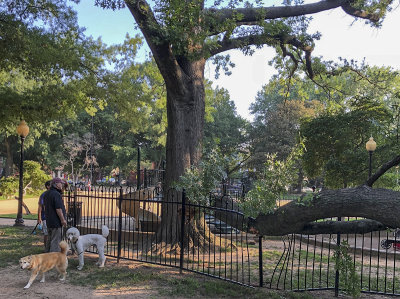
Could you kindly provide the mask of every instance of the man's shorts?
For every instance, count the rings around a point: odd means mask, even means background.
[[[46,220],[42,220],[42,231],[43,235],[47,235],[46,236],[48,235],[48,231],[46,223]]]

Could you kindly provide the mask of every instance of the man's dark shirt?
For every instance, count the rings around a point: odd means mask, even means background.
[[[51,189],[45,192],[44,197],[45,214],[47,227],[50,228],[57,228],[62,227],[61,222],[56,212],[56,209],[62,209],[63,214],[65,219],[66,215],[66,212],[64,204],[62,199],[61,192],[57,189],[53,187],[51,187]]]

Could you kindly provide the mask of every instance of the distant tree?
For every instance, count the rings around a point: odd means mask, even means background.
[[[237,114],[234,102],[230,100],[229,95],[226,90],[217,88],[216,90],[208,89],[206,94],[209,99],[210,104],[209,115],[206,119],[204,131],[204,143],[207,151],[217,150],[221,156],[220,161],[223,161],[223,165],[226,175],[229,177],[242,166],[249,156],[247,150],[247,139],[249,123]]]
[[[251,161],[254,167],[262,165],[266,160],[266,154],[276,154],[278,159],[284,160],[288,157],[299,140],[299,132],[301,119],[306,118],[311,118],[323,110],[323,106],[313,91],[309,90],[313,83],[309,81],[305,85],[302,81],[299,85],[293,84],[286,95],[285,87],[279,83],[278,78],[273,78],[258,94],[255,101],[251,106],[251,112],[254,116],[254,120],[252,124],[252,157]]]
[[[41,165],[37,162],[28,160],[24,161],[23,190],[23,194],[26,194],[28,192],[37,192],[44,189],[44,185],[46,181],[51,179],[51,176],[47,174],[43,171]],[[19,183],[19,176],[10,176],[8,177],[4,177],[0,179],[0,192],[4,197],[9,198],[13,196],[17,199],[16,195],[18,191]],[[22,203],[27,215],[31,213],[29,209],[25,203]]]
[[[263,86],[262,91],[258,92],[255,102],[251,106],[251,112],[254,116],[251,132],[251,146],[250,148],[251,156],[248,162],[249,166],[257,171],[254,176],[261,176],[264,171],[262,166],[266,163],[268,156],[275,155],[278,160],[284,161],[291,155],[296,146],[301,142],[299,133],[301,120],[305,118],[312,118],[323,110],[323,106],[315,90],[314,83],[309,80],[301,80],[298,75],[294,76],[285,80],[276,76],[273,77],[267,85]],[[299,159],[297,159],[295,164],[298,167],[291,169],[297,173],[297,182],[291,182],[291,187],[294,187],[298,193],[302,191],[304,176],[304,172]]]
[[[399,146],[398,131],[395,106],[398,101],[398,78],[397,73],[385,68],[366,67],[361,78],[352,72],[345,72],[340,76],[335,78],[336,92],[341,92],[332,99],[325,99],[324,94],[320,95],[325,103],[324,112],[315,118],[303,119],[301,127],[301,133],[306,149],[303,159],[305,170],[309,177],[323,176],[327,187],[335,188],[353,186],[364,181],[368,174],[368,156],[365,149],[365,144],[372,135],[379,145],[373,160],[375,166],[383,163],[395,155]]]
[[[63,155],[65,159],[62,160],[61,159],[59,169],[64,171],[67,166],[71,174],[73,182],[77,183],[83,172],[89,169],[91,165],[98,166],[96,155],[90,153],[91,149],[96,152],[100,147],[99,145],[93,142],[91,133],[86,133],[81,137],[76,134],[67,135],[63,139]]]

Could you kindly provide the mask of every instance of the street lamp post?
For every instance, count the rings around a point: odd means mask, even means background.
[[[22,120],[17,128],[17,132],[20,137],[21,141],[20,159],[19,180],[19,187],[18,208],[17,215],[14,226],[22,226],[24,225],[24,221],[22,215],[23,192],[23,159],[24,161],[23,151],[24,141],[29,132],[29,128],[24,120]]]
[[[376,148],[376,143],[373,138],[372,136],[371,136],[366,144],[366,148],[369,153],[369,174],[368,178],[370,178],[372,175],[372,155]]]

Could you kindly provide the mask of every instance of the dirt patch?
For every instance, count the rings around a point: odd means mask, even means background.
[[[185,271],[181,275],[178,269],[143,263],[134,262],[122,259],[119,264],[112,258],[108,257],[105,268],[100,270],[94,265],[98,256],[93,254],[85,253],[85,268],[81,271],[76,271],[77,261],[76,255],[69,257],[68,278],[64,283],[57,280],[55,271],[51,271],[46,277],[46,283],[40,283],[38,277],[29,290],[23,289],[27,282],[30,275],[29,271],[20,269],[16,264],[20,254],[15,260],[15,264],[6,268],[0,268],[0,298],[122,298],[178,298],[186,293],[185,281],[196,284],[197,288],[189,284],[192,291],[186,298],[222,298],[212,292],[207,297],[199,295],[199,288],[201,289],[205,281],[220,282],[222,280],[215,279]],[[334,291],[314,291],[308,293],[309,297],[304,293],[300,293],[298,297],[283,292],[281,298],[334,298]],[[268,246],[270,250],[282,249],[282,241],[274,240],[267,240]],[[26,243],[35,247],[41,246],[41,236],[33,236]],[[392,298],[387,296],[367,294],[362,294],[360,298]],[[242,298],[252,298],[252,289],[246,288],[240,291],[247,295]],[[261,292],[265,293],[265,298],[271,297],[270,290],[263,288]],[[225,284],[224,289],[234,289],[235,284]],[[23,231],[15,236],[9,236],[11,242],[14,237],[24,236]],[[173,295],[169,290],[181,289]],[[4,235],[1,242],[8,242]],[[26,227],[26,233],[30,232],[31,228]],[[342,295],[339,298],[351,298]],[[19,246],[24,242],[20,243],[14,243]],[[233,295],[233,297],[240,298],[240,296]],[[10,250],[9,245],[6,250]],[[24,255],[29,254],[24,251]],[[105,284],[104,278],[107,280]],[[278,298],[277,296],[271,298]]]
[[[30,288],[26,290],[23,288],[26,284],[31,272],[21,269],[16,265],[5,268],[0,268],[0,281],[1,291],[0,298],[65,298],[69,299],[84,298],[136,298],[140,299],[149,298],[180,298],[176,296],[161,296],[159,291],[166,288],[165,282],[154,280],[132,284],[130,287],[114,287],[96,288],[85,286],[79,286],[71,283],[71,276],[78,272],[69,269],[66,281],[62,282],[57,279],[55,271],[50,271],[46,277],[46,282],[41,284],[39,278],[36,279]],[[197,275],[190,273],[179,274],[179,270],[171,268],[128,261],[121,261],[118,265],[115,259],[108,259],[106,266],[110,271],[116,267],[127,267],[142,273],[151,273],[164,276],[171,278],[181,278],[189,276],[201,281],[211,279],[201,275]],[[335,298],[333,291],[314,291],[308,293],[310,297],[327,299],[330,298]],[[361,294],[360,298],[371,299],[377,299],[390,298],[392,297],[372,294]],[[87,263],[95,263],[97,256],[88,254],[87,259]],[[339,298],[344,298],[349,299],[349,296],[340,295]],[[269,290],[264,289],[267,299]],[[192,298],[203,298],[198,296],[189,296]],[[283,294],[280,298],[287,298]],[[85,274],[85,269],[80,273]]]
[[[29,289],[24,289],[30,275],[29,271],[20,269],[18,265],[14,265],[6,268],[0,268],[0,279],[1,291],[0,298],[86,298],[100,298],[104,297],[111,298],[163,298],[158,291],[161,286],[157,286],[156,280],[133,285],[132,287],[114,288],[97,288],[74,285],[69,281],[76,271],[67,270],[68,274],[65,282],[59,281],[56,272],[52,270],[47,274],[45,283],[40,283],[40,277],[37,277]],[[114,259],[108,259],[106,267],[110,269],[121,266],[126,266],[130,268],[135,268],[142,273],[145,272],[156,272],[159,274],[170,275],[174,276],[180,274],[174,269],[166,269],[162,267],[153,266],[149,266],[139,263],[123,261],[118,265]],[[87,258],[87,263],[94,263],[98,257],[89,254]],[[84,270],[81,272],[84,274]]]

